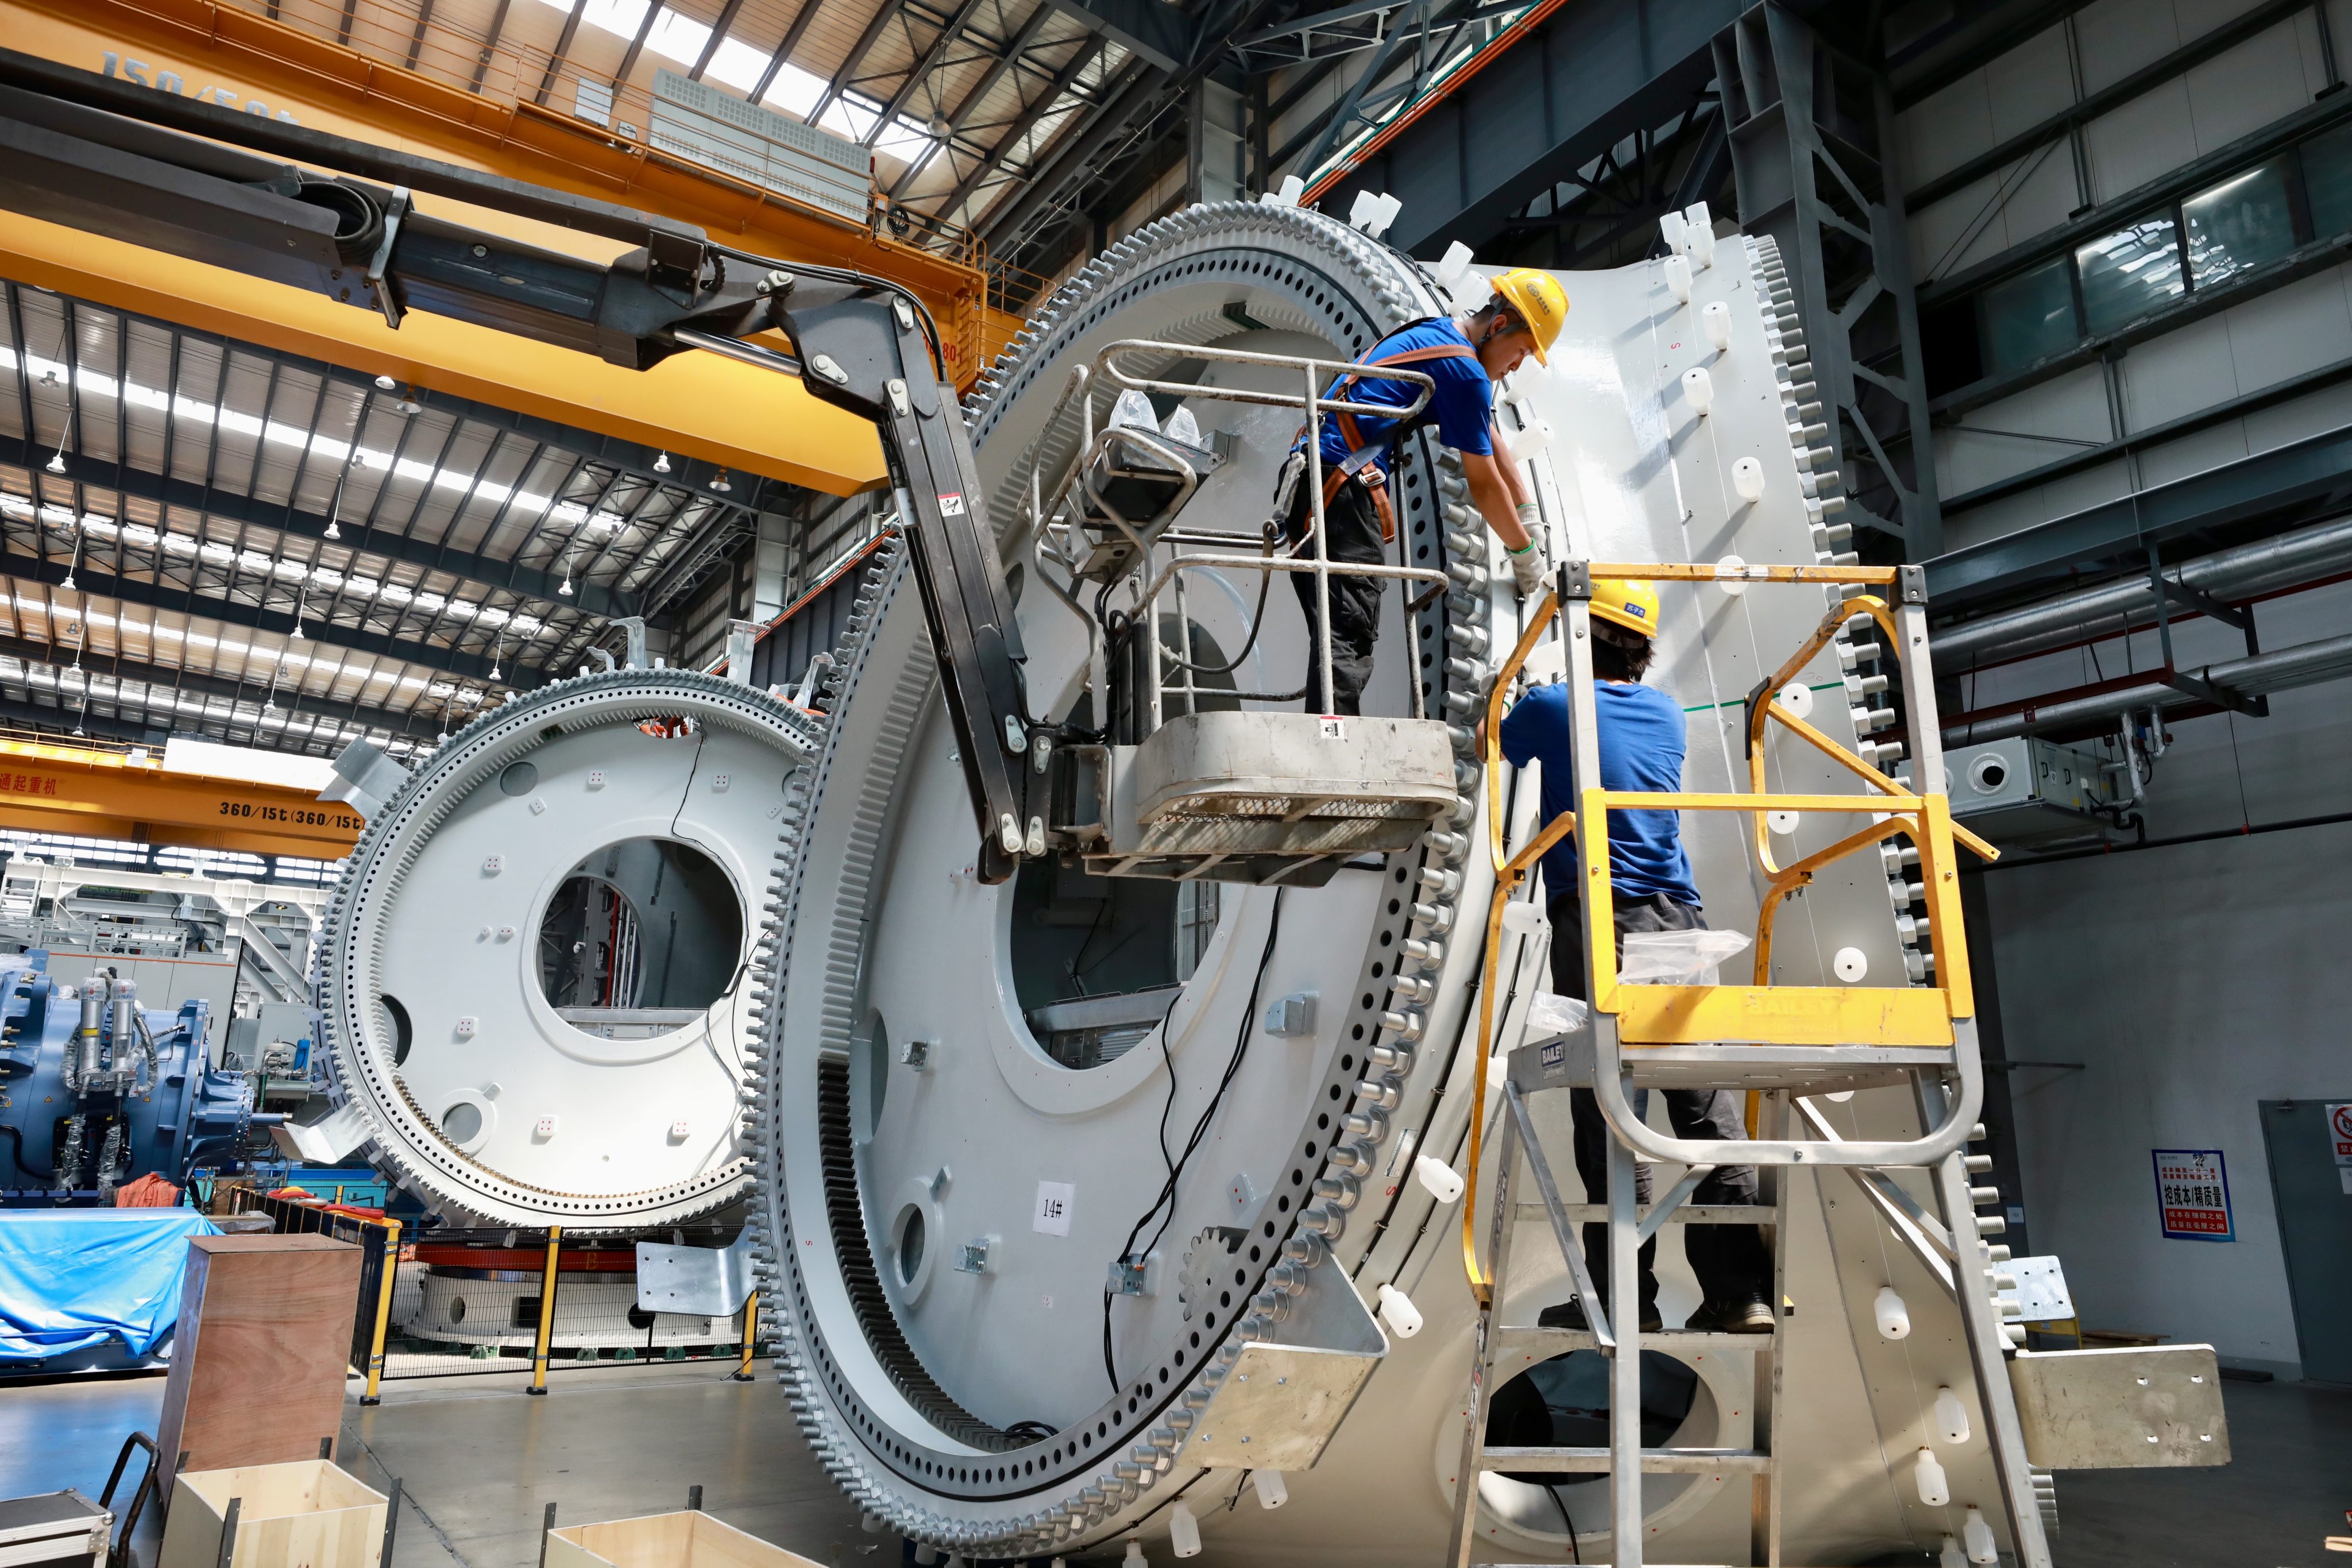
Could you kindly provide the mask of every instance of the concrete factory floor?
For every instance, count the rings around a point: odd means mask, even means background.
[[[538,1561],[540,1522],[546,1502],[557,1502],[559,1524],[677,1509],[689,1484],[704,1485],[706,1509],[730,1523],[835,1568],[896,1562],[895,1543],[858,1532],[856,1515],[812,1461],[763,1366],[760,1383],[732,1384],[719,1368],[604,1368],[557,1373],[547,1398],[526,1397],[523,1374],[488,1374],[388,1384],[380,1408],[347,1407],[342,1464],[379,1489],[394,1474],[405,1483],[394,1568],[527,1568]],[[2347,1563],[2326,1541],[2352,1535],[2352,1389],[2314,1384],[2224,1384],[2235,1463],[2217,1470],[2062,1472],[2058,1568],[2336,1568]],[[165,1384],[160,1376],[0,1388],[0,1499],[73,1486],[95,1497],[124,1434],[154,1428]],[[141,1562],[156,1562],[152,1531],[142,1528]]]

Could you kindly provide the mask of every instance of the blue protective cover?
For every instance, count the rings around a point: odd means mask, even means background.
[[[0,1364],[37,1362],[119,1340],[133,1357],[145,1357],[172,1332],[178,1316],[189,1237],[220,1234],[218,1227],[196,1210],[182,1208],[0,1210]]]

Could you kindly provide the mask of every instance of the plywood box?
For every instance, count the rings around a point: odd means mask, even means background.
[[[547,1531],[545,1568],[821,1568],[813,1561],[764,1542],[699,1511],[684,1511],[562,1528]]]
[[[317,1458],[340,1430],[362,1265],[361,1248],[320,1235],[227,1235],[191,1237],[158,1442],[163,1469],[203,1471]]]
[[[220,1568],[224,1522],[232,1498],[238,1500],[236,1530],[226,1568],[379,1568],[388,1500],[329,1462],[314,1458],[305,1461],[181,1473],[176,1481],[157,1568]]]

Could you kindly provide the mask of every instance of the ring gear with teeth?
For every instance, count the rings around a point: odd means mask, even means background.
[[[480,714],[418,761],[407,780],[373,816],[350,855],[321,922],[311,973],[333,1105],[358,1117],[370,1157],[431,1208],[498,1225],[564,1225],[572,1231],[626,1230],[681,1223],[737,1202],[749,1184],[749,1162],[741,1150],[678,1181],[628,1191],[566,1191],[507,1176],[466,1156],[412,1098],[399,1072],[395,1042],[384,1037],[379,980],[386,944],[395,937],[384,926],[408,870],[434,834],[475,790],[495,786],[502,771],[559,733],[687,715],[760,738],[792,767],[811,750],[818,731],[809,716],[761,690],[692,670],[622,668],[562,679]],[[722,1100],[708,1109],[701,1124],[725,1125],[731,1109]],[[759,923],[746,899],[746,926]]]
[[[760,951],[752,1058],[746,1094],[755,1181],[751,1224],[764,1337],[774,1342],[776,1372],[817,1458],[863,1510],[912,1538],[968,1553],[1012,1557],[1107,1537],[1176,1470],[1171,1457],[1197,1408],[1274,1314],[1261,1306],[1206,1334],[1199,1359],[1130,1415],[1118,1398],[1050,1438],[1021,1441],[970,1420],[908,1357],[886,1297],[857,1313],[866,1344],[902,1396],[963,1448],[895,1426],[859,1394],[829,1351],[803,1274],[793,1226],[818,1223],[789,1207],[782,1122],[790,1103],[812,1099],[808,1080],[784,1079],[783,997],[792,984],[825,986],[827,1019],[847,1017],[858,966],[820,931],[802,931],[805,846],[824,791],[857,789],[858,780],[834,777],[841,714],[858,702],[890,703],[914,713],[931,698],[931,682],[869,665],[873,634],[905,580],[896,551],[874,563],[835,659],[834,719],[790,796],[768,902],[772,926]],[[1057,355],[1081,333],[1163,278],[1223,270],[1288,294],[1293,326],[1319,332],[1351,358],[1389,331],[1450,309],[1411,260],[1318,214],[1224,202],[1197,206],[1131,234],[1060,288],[976,387],[966,414],[986,473],[997,475],[990,514],[1001,535],[1018,522],[1021,503],[986,453],[992,433],[1017,398],[1055,395],[1066,365]],[[1380,1143],[1411,1077],[1412,1044],[1427,1023],[1418,1006],[1392,1012],[1375,1005],[1364,1013],[1366,1033],[1395,1048],[1390,1069],[1368,1079],[1338,1071],[1331,1087],[1359,1140],[1316,1185],[1326,1198],[1286,1212],[1288,1232],[1245,1270],[1241,1295],[1255,1295],[1277,1268],[1279,1289],[1294,1292],[1346,1234],[1357,1168]],[[1415,629],[1425,647],[1475,645],[1486,633],[1494,595],[1489,538],[1476,521],[1457,462],[1425,437],[1412,437],[1402,450],[1397,477],[1426,495],[1455,590],[1423,610]],[[827,1224],[850,1289],[873,1265],[854,1169],[829,1142],[824,1151]],[[1402,879],[1424,869],[1456,900],[1485,896],[1483,858],[1464,858],[1466,837],[1438,835],[1433,845],[1391,858]],[[1482,701],[1490,667],[1460,651],[1425,675],[1430,710],[1465,713]],[[1456,734],[1457,826],[1474,818],[1480,771],[1465,729]],[[1067,460],[1075,437],[1053,429],[1036,438],[1047,468]],[[1198,342],[1237,330],[1229,314],[1191,326]],[[1098,1426],[1128,1433],[1100,1447],[1074,1440]],[[865,895],[863,886],[826,890],[839,901]]]

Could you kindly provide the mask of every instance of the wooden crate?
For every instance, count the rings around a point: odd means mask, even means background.
[[[227,1235],[191,1237],[157,1445],[163,1468],[202,1471],[316,1458],[340,1431],[361,1274],[362,1250],[352,1244],[316,1235]]]
[[[813,1561],[764,1542],[700,1511],[682,1511],[555,1529],[547,1532],[546,1568],[822,1568]]]
[[[304,1461],[185,1472],[177,1477],[157,1568],[220,1568],[224,1518],[231,1498],[239,1500],[237,1526],[228,1568],[379,1568],[388,1500],[329,1462],[314,1458]]]

